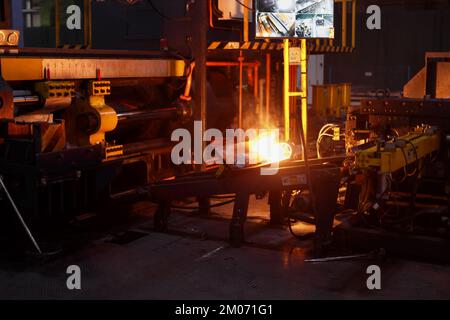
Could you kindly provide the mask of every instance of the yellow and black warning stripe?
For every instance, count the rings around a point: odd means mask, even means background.
[[[214,41],[209,45],[208,50],[238,50],[261,51],[279,51],[283,50],[283,43],[275,43],[258,41],[244,42],[232,42]],[[308,46],[309,54],[336,53],[350,53],[354,51],[354,47],[346,47],[330,45],[329,43],[321,44],[313,43]]]
[[[72,49],[76,50],[89,49],[91,48],[91,45],[86,45],[78,44],[74,45],[67,44],[60,46],[59,47],[59,48],[66,49]]]

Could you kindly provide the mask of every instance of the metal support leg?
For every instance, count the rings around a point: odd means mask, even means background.
[[[167,232],[168,230],[168,219],[170,215],[171,211],[170,202],[163,202],[159,203],[158,207],[154,215],[154,229],[160,232]]]
[[[245,238],[244,233],[245,221],[246,221],[250,195],[248,194],[238,194],[237,193],[233,211],[233,215],[230,226],[230,242],[232,246],[236,247],[240,247],[244,242]]]
[[[0,191],[3,189],[13,208],[16,214],[27,234],[34,246],[36,250],[39,254],[42,254],[42,251],[40,247],[37,243],[29,228],[23,218],[18,209],[9,192],[7,189],[2,177],[0,175]]]
[[[200,197],[196,200],[198,200],[199,206],[199,211],[200,215],[205,216],[209,215],[210,213],[210,207],[211,203],[209,198],[205,197]]]
[[[280,191],[273,191],[269,193],[270,218],[270,223],[273,225],[282,225],[284,221],[284,214],[282,204],[282,192]]]
[[[330,172],[313,172],[312,177],[312,186],[315,197],[316,215],[315,219],[316,221],[316,251],[320,254],[327,245],[331,244],[334,219],[337,206],[336,206],[338,195],[340,178],[338,169]]]

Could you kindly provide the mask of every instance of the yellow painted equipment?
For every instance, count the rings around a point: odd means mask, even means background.
[[[0,61],[3,79],[7,81],[34,81],[54,79],[62,80],[85,79],[95,79],[97,76],[97,70],[101,70],[102,78],[137,78],[160,77],[180,77],[184,75],[185,67],[185,63],[183,60],[155,59],[150,60],[138,59],[107,59],[65,58],[7,57],[3,57]]]
[[[67,125],[69,133],[69,139],[72,144],[81,146],[101,144],[105,144],[105,134],[112,131],[117,127],[118,121],[118,117],[116,111],[111,107],[107,105],[104,97],[111,94],[110,81],[89,81],[87,91],[89,95],[88,103],[80,99],[75,100],[76,107],[68,110],[68,118]],[[80,118],[85,119],[84,130],[79,130],[77,126],[80,122]]]
[[[313,109],[319,117],[325,117],[330,116],[340,118],[342,114],[342,111],[346,111],[350,105],[351,101],[351,84],[347,83],[343,83],[341,84],[313,85]]]
[[[421,160],[427,156],[439,150],[440,146],[440,137],[439,133],[412,133],[397,139],[395,141],[386,143],[384,147],[375,146],[356,153],[356,164],[359,169],[376,169],[380,173],[393,173],[409,165]]]
[[[49,81],[45,82],[39,82],[35,84],[35,89],[44,99],[62,97],[69,97],[74,98],[76,94],[75,89],[75,83],[71,81]]]
[[[300,97],[301,101],[301,118],[304,136],[307,140],[308,124],[307,87],[307,44],[306,39],[302,39],[300,43],[300,66],[301,88],[299,92],[290,92],[290,78],[289,74],[290,70],[290,46],[289,39],[285,39],[283,43],[284,45],[283,57],[284,63],[284,91],[283,95],[284,101],[284,126],[285,140],[289,141],[291,136],[290,113],[290,97]]]
[[[7,30],[3,29],[1,30],[0,31],[0,46],[13,47],[18,46],[20,36],[20,32],[17,30]]]

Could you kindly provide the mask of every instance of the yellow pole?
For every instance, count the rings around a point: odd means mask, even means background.
[[[266,57],[266,98],[265,121],[267,122],[269,121],[270,109],[270,103],[271,77],[271,54],[267,52]]]
[[[301,39],[301,62],[300,66],[301,70],[301,118],[305,140],[307,143],[308,123],[308,112],[307,97],[308,97],[307,93],[308,89],[307,76],[307,43],[306,39]]]
[[[290,84],[289,69],[290,65],[289,52],[289,39],[284,39],[284,48],[283,52],[284,64],[284,96],[283,94],[284,100],[284,127],[285,141],[290,141]]]

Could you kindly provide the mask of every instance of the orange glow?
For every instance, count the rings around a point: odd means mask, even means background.
[[[265,133],[261,133],[257,139],[250,142],[250,153],[254,160],[256,158],[259,163],[275,163],[283,161],[291,158],[293,153],[290,145],[283,142],[279,142],[277,132],[269,132]]]

